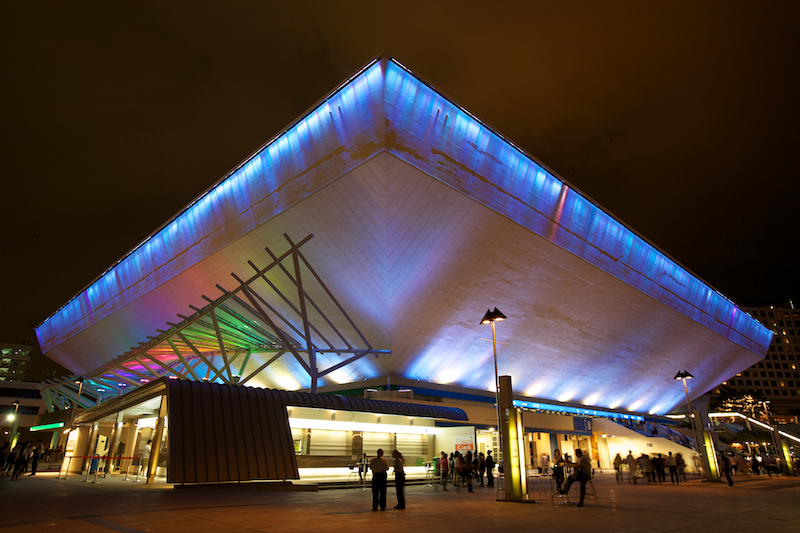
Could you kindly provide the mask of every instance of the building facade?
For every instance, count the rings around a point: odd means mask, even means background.
[[[769,402],[767,406],[773,419],[780,424],[797,424],[800,420],[800,343],[800,309],[795,308],[792,302],[784,304],[742,308],[758,320],[773,332],[774,336],[764,359],[723,382],[720,386],[727,387],[733,395],[752,395],[754,399]],[[719,386],[715,390],[719,392]]]

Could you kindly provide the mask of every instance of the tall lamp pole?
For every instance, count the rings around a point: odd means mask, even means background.
[[[8,420],[12,421],[11,434],[10,432],[9,442],[11,442],[12,448],[15,444],[14,440],[16,436],[18,427],[18,409],[20,405],[19,400],[15,400],[12,404],[15,409],[13,415],[8,415]]]
[[[82,391],[82,387],[84,382],[84,378],[82,376],[77,378],[74,382],[75,384],[79,384],[79,388],[77,398],[76,404],[76,408],[80,408],[79,402]]]
[[[687,403],[689,422],[693,432],[696,432],[691,409],[691,405],[686,381],[688,379],[692,379],[694,376],[687,371],[684,370],[677,373],[674,379],[678,380],[682,380],[683,386],[685,392]],[[695,434],[695,438],[697,437]]]
[[[503,448],[502,431],[500,426],[499,397],[500,390],[499,383],[499,378],[497,360],[497,353],[496,328],[495,323],[508,318],[495,307],[494,310],[488,310],[481,321],[481,324],[491,324],[492,330],[492,339],[494,360],[495,380],[495,393],[498,441],[498,457]]]

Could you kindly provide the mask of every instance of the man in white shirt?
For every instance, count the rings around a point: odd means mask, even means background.
[[[373,458],[370,463],[370,467],[373,473],[372,480],[373,503],[372,507],[372,511],[377,511],[379,506],[381,511],[385,511],[386,507],[387,491],[387,473],[389,466],[387,461],[383,456],[384,453],[382,449],[377,449],[377,457]]]
[[[143,452],[141,458],[141,462],[143,470],[143,474],[145,477],[149,477],[149,465],[152,447],[151,446],[152,440],[148,440],[144,447]]]

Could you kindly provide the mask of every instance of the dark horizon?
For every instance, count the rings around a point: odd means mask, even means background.
[[[491,9],[482,4],[443,3],[398,14],[371,9],[306,4],[275,7],[237,5],[223,13],[199,2],[190,15],[172,6],[108,6],[104,10],[56,5],[40,12],[28,5],[6,6],[3,61],[5,68],[3,197],[7,199],[3,275],[8,284],[0,311],[0,340],[17,343],[109,266],[383,49],[568,181],[689,270],[741,306],[781,304],[800,296],[797,268],[800,252],[791,222],[800,184],[797,174],[797,52],[792,24],[799,7],[788,3],[757,7],[719,5],[651,7],[622,5],[518,6]]]

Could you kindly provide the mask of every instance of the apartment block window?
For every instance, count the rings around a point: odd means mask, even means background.
[[[752,386],[751,380],[746,380],[746,386]]]

